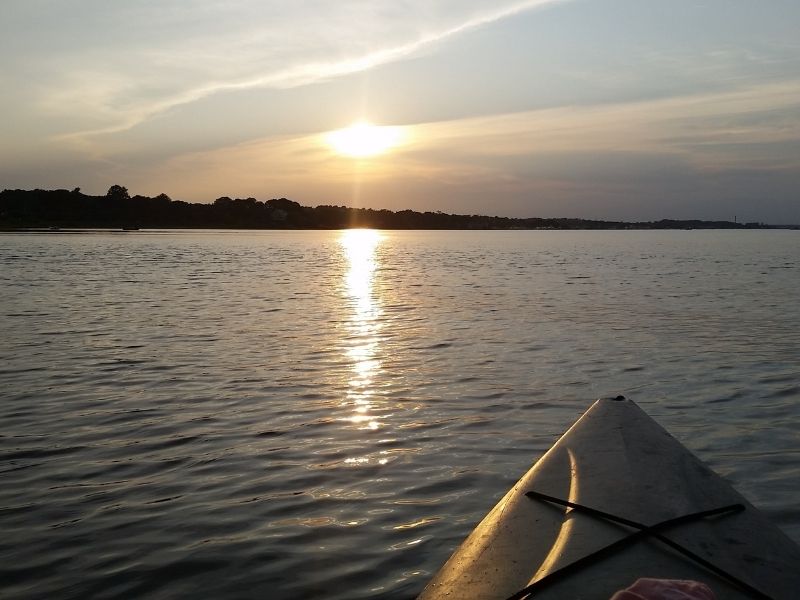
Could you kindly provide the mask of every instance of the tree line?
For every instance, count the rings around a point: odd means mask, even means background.
[[[494,216],[449,214],[441,212],[396,211],[328,205],[307,207],[285,198],[262,201],[254,198],[234,199],[226,196],[218,198],[212,203],[190,203],[172,199],[163,193],[153,197],[138,195],[131,196],[126,187],[114,184],[103,197],[83,194],[79,188],[50,190],[5,190],[0,193],[0,227],[6,229],[29,228],[219,228],[254,229],[333,229],[353,227],[367,227],[385,229],[646,229],[745,228],[763,227],[758,223],[739,224],[727,221],[665,220],[646,222],[603,221],[572,218],[515,218]]]

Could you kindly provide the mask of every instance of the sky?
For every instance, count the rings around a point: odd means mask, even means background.
[[[194,202],[212,202],[218,197],[290,198],[308,206],[324,204],[523,217],[576,217],[611,220],[716,219],[800,224],[800,3],[795,0],[44,0],[1,0],[0,13],[0,188],[81,188],[85,193],[102,194],[113,184],[125,185],[133,194],[158,195]],[[363,121],[397,132],[392,146],[373,156],[350,156],[330,143],[330,133]]]

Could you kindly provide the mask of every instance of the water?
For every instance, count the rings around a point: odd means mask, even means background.
[[[622,393],[636,401],[763,510],[792,537],[800,542],[800,514],[795,503],[800,480],[800,236],[792,231],[552,232],[359,232],[141,232],[129,233],[1,234],[0,245],[0,596],[27,598],[148,597],[387,599],[412,598],[499,497],[598,396]]]

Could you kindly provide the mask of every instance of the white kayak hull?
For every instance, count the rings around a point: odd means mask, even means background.
[[[649,526],[675,517],[734,504],[745,505],[742,512],[694,521],[663,531],[663,535],[775,600],[800,598],[800,548],[629,399],[602,399],[597,401],[499,502],[456,551],[424,590],[419,600],[464,599],[505,600],[534,582],[632,534],[635,529],[525,496],[530,490],[578,503]],[[698,580],[709,585],[720,600],[758,597],[708,570],[650,536],[638,541],[535,592],[531,598],[606,600],[641,577]]]

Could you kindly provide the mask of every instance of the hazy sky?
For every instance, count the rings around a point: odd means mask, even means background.
[[[102,193],[115,182],[137,193],[208,203],[223,195],[264,199],[286,196],[306,205],[332,204],[516,216],[559,216],[635,220],[690,218],[800,223],[800,2],[795,0],[1,0],[0,11],[0,188],[80,188],[89,193]],[[327,145],[325,134],[359,121],[402,127],[403,139],[393,150],[367,159],[343,156]]]

